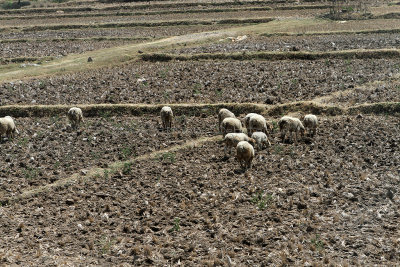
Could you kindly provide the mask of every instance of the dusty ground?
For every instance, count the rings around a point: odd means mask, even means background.
[[[126,164],[117,172],[104,172],[87,180],[78,179],[61,187],[46,190],[13,203],[0,202],[0,266],[176,266],[370,266],[374,265],[395,266],[400,260],[399,216],[400,138],[400,118],[397,114],[320,117],[320,125],[316,139],[305,138],[297,145],[281,142],[276,131],[269,136],[273,145],[267,150],[258,151],[251,170],[243,172],[233,157],[225,158],[221,142],[210,142]],[[28,79],[0,84],[0,105],[32,104],[117,103],[188,103],[247,102],[275,104],[314,99],[322,103],[346,106],[385,101],[400,101],[399,81],[400,59],[387,59],[291,61],[213,61],[152,63],[139,61],[119,66],[54,76],[50,78]],[[216,135],[216,116],[177,116],[174,132],[162,132],[157,114],[138,117],[116,117],[105,113],[95,118],[87,118],[78,132],[67,128],[65,116],[46,118],[15,118],[20,133],[13,142],[5,141],[0,144],[0,200],[19,196],[30,190],[66,179],[75,173],[84,174],[91,168],[109,168],[114,163],[179,145],[188,140]],[[345,35],[322,36],[252,37],[241,43],[220,42],[194,48],[182,47],[172,52],[179,53],[257,51],[322,51],[357,49],[399,48],[399,39],[396,34]],[[232,27],[231,25],[152,27],[25,32],[13,31],[0,33],[0,39],[32,39],[114,37],[135,37],[158,38]],[[56,55],[81,52],[121,44],[117,41],[78,41],[66,40],[60,43],[47,42],[0,44],[0,57]],[[396,18],[362,21],[330,22],[323,26],[294,26],[284,31],[302,34],[314,31],[352,31],[397,28]],[[78,6],[109,7],[115,11],[115,6],[147,4],[147,2],[127,4],[105,4],[87,1],[49,5],[59,7]],[[295,11],[291,10],[268,14],[302,17],[319,13],[315,10]],[[326,4],[324,2],[264,1],[260,5]],[[9,20],[9,25],[26,24],[26,20]],[[60,18],[60,23],[69,23],[81,20]],[[159,18],[187,17],[168,15]],[[161,10],[150,7],[140,11]],[[200,0],[197,8],[205,8]],[[202,16],[197,14],[186,18]],[[275,121],[279,118],[266,118]]]
[[[339,50],[362,49],[400,48],[400,39],[399,34],[382,33],[384,34],[341,34],[327,35],[305,36],[273,36],[269,37],[257,36],[252,36],[240,42],[233,42],[225,40],[218,43],[189,48],[182,48],[169,51],[169,53],[185,54],[206,53],[217,53],[266,51],[332,51]]]
[[[48,18],[38,19],[36,18],[29,20],[29,25],[32,26],[36,25],[69,24],[80,24],[101,23],[124,22],[143,22],[150,21],[154,22],[161,21],[197,20],[215,20],[243,18],[261,18],[278,16],[283,18],[286,17],[293,17],[294,15],[298,17],[314,17],[316,13],[319,14],[323,14],[327,12],[327,9],[320,9],[318,10],[290,10],[268,11],[241,11],[229,12],[191,13],[184,13],[152,15],[126,16],[101,16],[89,17],[67,18]],[[4,18],[1,22],[1,26],[4,27],[20,26],[27,22],[26,20],[14,19],[5,20]]]
[[[104,29],[92,29],[70,30],[52,30],[29,32],[10,32],[0,33],[0,39],[39,39],[62,38],[79,38],[102,37],[149,37],[153,38],[173,36],[182,35],[191,33],[216,30],[232,27],[231,25],[190,25],[186,26],[177,26],[155,27],[127,27]]]
[[[111,117],[108,113],[100,118],[87,118],[84,124],[77,132],[67,127],[66,117],[38,118],[17,118],[16,123],[20,133],[12,143],[6,141],[1,144],[0,159],[0,196],[15,194],[31,187],[50,183],[83,169],[87,170],[92,167],[106,167],[111,162],[126,160],[130,158],[161,149],[174,144],[180,144],[188,139],[215,134],[216,122],[213,118],[199,118],[187,116],[177,116],[175,125],[176,131],[169,133],[161,131],[159,118],[154,116],[138,117]]]
[[[53,56],[57,57],[60,56],[64,56],[73,53],[81,53],[89,51],[134,43],[143,42],[143,40],[112,40],[114,41],[85,40],[79,41],[76,40],[72,41],[59,41],[51,42],[53,41],[43,42],[22,42],[4,43],[0,43],[0,57],[4,58],[23,57],[34,57]]]
[[[3,264],[59,264],[72,261],[76,264],[113,265],[121,264],[130,265],[164,266],[169,264],[227,266],[230,262],[237,265],[310,265],[314,264],[353,265],[395,265],[399,260],[397,236],[400,199],[398,195],[400,147],[400,121],[398,117],[365,116],[361,118],[351,117],[321,118],[321,125],[317,138],[310,143],[282,144],[274,137],[270,156],[259,152],[252,170],[244,174],[233,159],[224,160],[222,145],[211,143],[176,153],[167,160],[154,159],[136,163],[128,174],[119,174],[72,185],[0,209],[3,238],[0,247]]]
[[[309,100],[336,92],[351,89],[360,84],[377,80],[385,80],[399,72],[400,59],[334,60],[296,61],[216,61],[182,62],[148,63],[138,62],[122,66],[78,73],[62,75],[48,79],[33,80],[13,83],[5,83],[0,85],[0,105],[19,104],[30,104],[113,103],[181,103],[194,102],[199,103],[222,102],[252,102],[273,104],[304,100]],[[371,98],[371,102],[377,102],[390,98],[394,101],[400,101],[397,87],[389,87],[383,93]],[[137,82],[141,78],[145,78],[146,82]]]

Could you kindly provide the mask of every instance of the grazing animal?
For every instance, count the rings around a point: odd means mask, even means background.
[[[170,130],[172,127],[173,116],[173,112],[171,108],[168,106],[164,106],[161,110],[160,114],[162,123],[162,126],[164,130]]]
[[[317,125],[318,127],[318,120],[316,116],[312,114],[309,114],[305,116],[303,121],[304,123],[304,127],[308,130],[308,134],[312,136],[310,137],[314,137],[316,133]]]
[[[245,141],[241,141],[237,144],[236,151],[236,157],[240,164],[242,168],[246,168],[244,169],[251,168],[252,166],[252,161],[255,155],[254,149],[252,145],[249,142]]]
[[[67,117],[73,128],[77,128],[78,127],[80,123],[84,121],[83,118],[83,114],[81,109],[76,107],[71,107],[73,108],[70,108],[67,114]]]
[[[226,118],[222,121],[221,126],[221,130],[224,137],[227,133],[239,133],[243,132],[243,129],[242,124],[240,120],[236,118]]]
[[[232,148],[236,148],[237,144],[241,141],[246,141],[250,143],[254,146],[256,142],[254,139],[250,138],[244,133],[227,133],[224,139],[225,146],[224,150],[225,154],[226,157],[228,149],[230,155],[231,153]]]
[[[14,138],[15,134],[19,134],[19,132],[16,127],[13,118],[9,116],[7,116],[3,118],[0,118],[0,139],[2,139],[3,135],[7,135],[5,136],[9,139]]]
[[[227,109],[223,108],[221,109],[220,109],[218,114],[219,126],[219,131],[222,132],[221,125],[222,121],[226,118],[236,118],[236,116],[230,111]]]
[[[270,125],[268,124],[263,116],[258,114],[254,114],[256,115],[251,116],[249,120],[249,124],[248,131],[249,135],[250,135],[254,132],[258,131],[266,133],[268,133],[268,129],[270,128]]]
[[[300,133],[302,137],[303,135],[304,137],[305,129],[303,125],[299,119],[288,116],[284,116],[279,120],[278,124],[281,134],[282,141],[284,142],[286,138],[287,133],[289,132],[291,139],[293,139],[293,132],[294,134],[294,141],[296,145],[297,143],[298,137],[298,133]]]
[[[260,150],[264,149],[266,147],[270,147],[271,145],[270,141],[268,139],[267,135],[263,132],[254,132],[251,137],[251,138],[255,140],[257,145],[257,149]]]

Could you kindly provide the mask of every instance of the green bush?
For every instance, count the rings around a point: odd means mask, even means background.
[[[31,4],[30,1],[25,1],[17,2],[7,1],[9,2],[5,2],[1,5],[2,9],[18,9],[24,6],[27,6]]]

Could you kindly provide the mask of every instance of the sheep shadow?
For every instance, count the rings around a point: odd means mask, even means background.
[[[236,169],[233,171],[233,172],[238,175],[244,174],[249,170],[251,169],[248,169],[240,167]]]

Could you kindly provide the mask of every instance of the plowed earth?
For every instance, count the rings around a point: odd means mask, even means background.
[[[323,9],[318,10],[290,10],[268,11],[236,11],[232,12],[226,11],[227,12],[191,13],[183,13],[151,15],[153,14],[146,15],[126,16],[114,16],[111,14],[108,16],[103,16],[68,18],[49,18],[37,19],[37,18],[29,20],[29,26],[39,25],[66,24],[82,24],[101,23],[124,22],[147,21],[155,22],[160,21],[168,21],[191,20],[189,19],[198,20],[215,20],[243,18],[259,18],[279,16],[280,17],[293,17],[294,15],[298,17],[313,17],[317,14],[322,14],[327,12],[329,10]],[[12,27],[24,25],[26,20],[15,19],[3,20],[1,22],[1,27]]]
[[[237,42],[233,42],[227,41],[209,45],[190,48],[185,48],[169,51],[169,53],[183,54],[212,53],[245,52],[264,51],[332,51],[339,50],[362,49],[400,48],[400,38],[398,33],[392,34],[386,33],[384,34],[345,34],[306,36],[276,36],[268,37],[256,36]]]
[[[33,57],[56,56],[64,56],[73,53],[82,53],[87,51],[91,51],[99,49],[106,48],[128,44],[133,43],[141,42],[144,40],[115,40],[111,41],[87,40],[75,40],[73,41],[62,41],[34,42],[36,41],[27,42],[0,43],[0,57],[4,58],[23,57]]]
[[[44,185],[78,172],[82,169],[88,169],[92,167],[106,167],[110,162],[121,161],[170,146],[176,144],[182,144],[186,140],[215,133],[216,123],[213,118],[200,118],[185,116],[177,116],[175,125],[176,131],[172,133],[168,133],[161,130],[159,117],[150,116],[142,117],[110,117],[108,113],[100,118],[88,118],[78,131],[71,129],[68,125],[65,117],[41,118],[16,118],[16,125],[20,133],[13,142],[4,140],[1,145],[0,158],[0,196],[10,196],[34,186]]]
[[[222,102],[252,102],[274,104],[302,100],[309,100],[336,92],[351,89],[360,84],[377,80],[387,80],[399,72],[400,59],[388,59],[342,60],[334,59],[307,61],[290,61],[286,60],[278,61],[223,61],[171,62],[158,63],[138,62],[121,66],[71,74],[62,75],[48,79],[34,80],[12,83],[4,83],[0,85],[0,105],[37,103],[44,104],[100,103],[181,103],[194,102],[199,103]],[[399,101],[398,87],[389,86],[381,93],[371,98],[370,102],[378,102],[388,99]],[[374,91],[367,91],[366,94],[374,94]]]
[[[0,33],[0,39],[39,39],[62,38],[68,39],[69,38],[80,38],[103,37],[150,37],[154,38],[159,37],[167,37],[181,35],[198,32],[210,31],[232,27],[231,25],[189,25],[187,26],[177,26],[155,27],[127,27],[104,29],[100,28],[71,30],[53,30],[29,32],[8,32]]]
[[[0,248],[3,264],[36,265],[61,264],[66,261],[72,264],[162,266],[179,263],[188,266],[206,265],[210,266],[251,265],[263,266],[328,264],[339,265],[396,265],[399,260],[398,224],[400,203],[398,188],[400,169],[400,121],[398,117],[365,117],[322,117],[317,137],[306,143],[302,141],[297,145],[279,143],[278,138],[272,138],[273,145],[269,154],[264,151],[256,156],[253,168],[244,174],[233,159],[224,160],[222,144],[211,143],[177,152],[173,161],[146,160],[136,163],[129,174],[116,174],[106,179],[99,178],[41,194],[31,199],[0,208],[0,227],[3,234]]]

